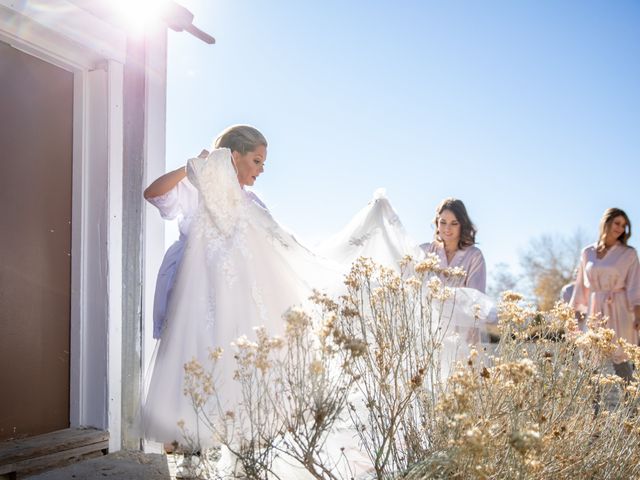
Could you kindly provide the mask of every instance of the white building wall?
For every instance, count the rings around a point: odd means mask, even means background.
[[[108,64],[107,79],[107,115],[108,121],[107,140],[107,177],[108,181],[107,190],[108,197],[107,216],[107,266],[108,323],[107,332],[108,345],[107,351],[108,391],[108,428],[110,432],[110,452],[121,449],[121,419],[122,415],[121,400],[123,359],[121,353],[123,340],[122,335],[122,266],[123,202],[122,188],[123,182],[123,65],[111,59]]]
[[[148,77],[146,88],[146,103],[148,107],[146,119],[145,156],[144,186],[148,185],[154,180],[166,172],[166,125],[167,53],[167,30],[163,27],[157,27],[148,31],[147,38],[146,70],[157,73]],[[150,366],[150,361],[156,342],[153,338],[153,327],[152,323],[153,303],[156,279],[165,250],[165,223],[152,205],[146,202],[143,219],[144,250],[143,255],[144,274],[143,281],[143,348],[142,357],[143,371],[147,372]]]
[[[122,323],[122,259],[123,207],[122,202],[123,172],[123,69],[126,59],[127,36],[125,32],[79,6],[79,0],[32,0],[28,2],[0,0],[0,41],[74,73],[74,139],[72,229],[71,364],[70,426],[90,426],[110,430],[110,450],[121,449]],[[165,171],[166,68],[166,27],[161,26],[147,37],[149,75],[146,89],[145,166],[144,179],[148,182]],[[164,227],[158,215],[145,215],[143,223],[143,325],[150,325],[155,277],[164,248]],[[145,367],[154,345],[149,328],[140,341]]]

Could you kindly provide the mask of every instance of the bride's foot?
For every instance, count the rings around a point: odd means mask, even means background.
[[[164,443],[163,447],[166,454],[170,454],[175,453],[179,446],[178,442],[174,440],[173,442],[169,443]]]
[[[165,454],[177,454],[194,456],[199,457],[201,456],[201,449],[196,447],[196,449],[185,447],[184,445],[180,445],[176,440],[170,443],[164,443],[163,446]]]

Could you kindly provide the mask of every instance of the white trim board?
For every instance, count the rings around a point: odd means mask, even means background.
[[[65,63],[81,68],[93,68],[96,63],[108,58],[124,64],[126,57],[126,32],[111,25],[68,1],[60,0],[32,0],[28,2],[19,2],[8,0],[0,0],[0,30],[4,35],[6,42],[29,53],[33,53],[33,47],[39,56],[46,56],[48,61],[55,63],[56,59],[61,59]]]

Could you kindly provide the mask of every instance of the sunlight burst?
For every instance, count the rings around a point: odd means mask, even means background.
[[[162,17],[168,8],[169,0],[110,0],[109,3],[118,13],[123,19],[129,27],[136,31],[143,31],[148,24]]]

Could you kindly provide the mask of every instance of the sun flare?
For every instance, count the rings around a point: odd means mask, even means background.
[[[154,21],[161,17],[168,7],[170,0],[110,0],[109,5],[114,9],[127,25],[135,31],[142,31],[149,23]]]

